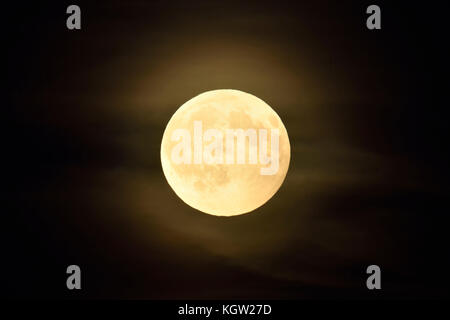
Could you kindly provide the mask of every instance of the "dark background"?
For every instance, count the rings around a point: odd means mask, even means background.
[[[66,27],[68,1],[7,4],[2,10],[6,81],[3,153],[6,191],[3,214],[2,295],[9,298],[263,299],[334,298],[448,298],[448,178],[447,105],[442,97],[447,93],[448,78],[443,63],[448,57],[445,48],[448,36],[445,30],[445,8],[436,3],[376,2],[382,9],[382,30],[367,30],[365,9],[373,2],[323,1],[254,1],[115,1],[77,2],[82,11],[82,30],[69,32]],[[266,101],[280,116],[288,130],[291,146],[291,164],[286,180],[274,198],[253,213],[231,218],[208,216],[185,205],[168,186],[162,172],[159,155],[160,142],[167,121],[180,105],[201,92],[228,87],[248,92]],[[382,291],[366,290],[366,269],[369,264],[378,264],[382,271]],[[82,269],[82,291],[66,290],[66,268],[75,263]]]

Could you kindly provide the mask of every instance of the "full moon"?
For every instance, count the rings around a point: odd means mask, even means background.
[[[177,195],[188,205],[204,213],[219,216],[234,216],[254,211],[273,197],[283,183],[288,170],[290,159],[290,144],[286,128],[278,115],[267,103],[253,95],[238,90],[222,89],[205,92],[184,103],[173,115],[167,125],[163,135],[161,146],[161,156],[162,168],[168,183]]]

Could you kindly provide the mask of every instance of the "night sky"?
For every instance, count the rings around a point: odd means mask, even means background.
[[[130,1],[75,2],[81,7],[82,30],[70,32],[66,27],[66,9],[72,2],[37,1],[5,6],[2,10],[6,82],[4,100],[3,166],[6,198],[3,210],[2,295],[11,298],[238,299],[368,298],[428,298],[447,297],[448,269],[449,159],[447,134],[448,102],[442,99],[449,81],[442,62],[448,58],[442,47],[449,37],[444,31],[444,8],[430,2],[414,5],[407,2],[357,1]],[[230,88],[248,92],[266,101],[281,117],[290,136],[291,164],[283,186],[269,202],[252,213],[231,218],[208,216],[182,203],[167,183],[161,168],[160,145],[165,126],[178,107],[196,95],[209,90]],[[382,267],[382,291],[366,290],[366,267],[374,263]],[[66,290],[66,268],[73,263],[82,269],[82,291]],[[382,13],[382,30],[366,29],[366,7],[378,3]]]

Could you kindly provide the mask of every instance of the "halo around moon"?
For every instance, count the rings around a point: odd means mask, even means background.
[[[280,118],[272,108],[262,100],[250,94],[241,91],[228,89],[223,89],[205,92],[184,103],[172,116],[165,129],[161,145],[161,161],[164,174],[169,184],[176,194],[188,205],[198,210],[208,214],[220,216],[232,216],[251,212],[264,204],[278,191],[284,180],[288,170],[290,159],[290,145],[287,132]],[[173,149],[179,142],[173,140],[174,131],[178,129],[187,129],[192,137],[194,136],[194,121],[201,121],[203,133],[209,129],[223,130],[241,128],[245,130],[251,128],[256,130],[265,129],[269,132],[267,149],[270,156],[271,146],[270,133],[272,129],[278,129],[279,142],[278,155],[278,169],[274,174],[266,175],[261,175],[261,168],[268,165],[249,163],[249,138],[246,142],[245,163],[220,163],[208,164],[204,162],[200,163],[174,163],[172,156]],[[261,142],[258,138],[257,148],[261,148]],[[209,144],[201,137],[204,146]]]

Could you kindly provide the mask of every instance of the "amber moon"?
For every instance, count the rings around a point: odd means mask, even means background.
[[[290,159],[290,144],[286,128],[278,115],[267,103],[253,95],[238,90],[222,89],[205,92],[184,103],[173,115],[167,125],[163,135],[161,146],[161,161],[164,174],[169,184],[176,194],[188,205],[204,213],[219,216],[234,216],[254,211],[273,197],[283,183],[288,170]]]

